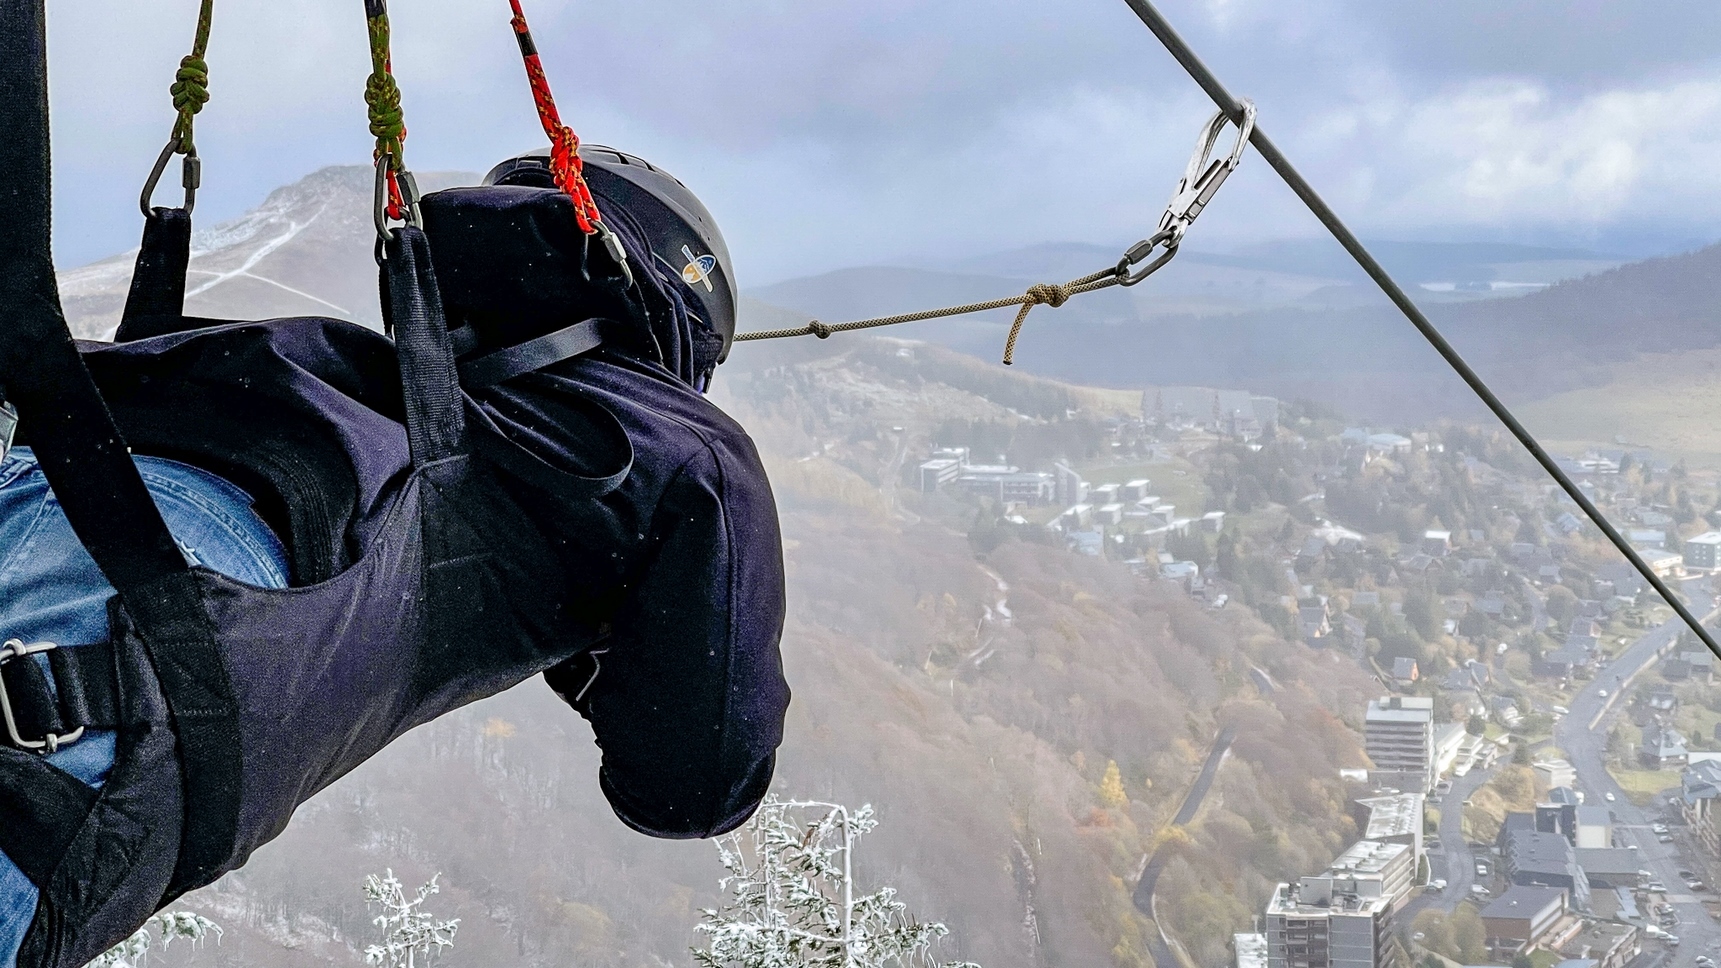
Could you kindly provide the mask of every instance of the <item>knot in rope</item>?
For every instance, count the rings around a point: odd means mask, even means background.
[[[834,329],[830,326],[814,318],[807,325],[807,329],[809,333],[816,336],[820,339],[827,339],[834,333]]]
[[[389,169],[394,172],[404,171],[403,146],[406,132],[399,88],[392,74],[390,59],[390,25],[385,11],[367,19],[372,71],[366,80],[365,96],[370,133],[377,139],[375,153],[379,159],[386,154],[390,157]],[[394,201],[394,190],[391,186],[391,205]]]
[[[1006,365],[1013,365],[1013,355],[1016,344],[1026,319],[1034,306],[1044,304],[1059,309],[1076,293],[1073,286],[1054,284],[1037,284],[1030,287],[1021,298],[1021,306],[1009,332],[1002,362]]]
[[[1073,294],[1069,286],[1054,284],[1036,284],[1028,289],[1025,294],[1028,300],[1024,305],[1024,313],[1034,305],[1045,304],[1058,309],[1067,302]]]
[[[188,155],[194,150],[193,139],[193,118],[210,99],[208,65],[202,57],[192,54],[182,58],[170,91],[174,108],[178,114],[174,135],[180,142],[177,152]]]
[[[402,145],[405,135],[404,119],[399,88],[392,75],[385,72],[374,72],[366,79],[365,100],[367,104],[370,133],[377,139],[376,150],[378,158],[385,154],[391,156],[391,168],[397,171],[403,169]]]

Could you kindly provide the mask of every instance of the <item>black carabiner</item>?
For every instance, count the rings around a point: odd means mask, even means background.
[[[182,143],[180,138],[176,137],[169,140],[158,157],[145,183],[140,196],[140,209],[146,218],[152,217],[152,196],[167,166]],[[194,148],[183,156],[181,183],[184,191],[183,209],[189,214],[194,208],[196,192],[200,186],[201,174],[200,160]]]

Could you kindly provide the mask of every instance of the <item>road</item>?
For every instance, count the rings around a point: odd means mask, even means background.
[[[1171,951],[1168,938],[1156,915],[1154,893],[1158,879],[1171,858],[1167,850],[1161,846],[1148,861],[1133,893],[1133,901],[1139,911],[1153,920],[1158,929],[1149,939],[1151,954],[1159,968],[1182,968],[1182,964]],[[1228,725],[1220,731],[1200,772],[1172,822],[1172,826],[1185,826],[1196,816],[1236,735],[1236,727]]]
[[[1641,637],[1604,668],[1570,701],[1570,711],[1555,727],[1554,740],[1576,769],[1579,789],[1588,804],[1605,804],[1613,811],[1617,843],[1638,849],[1641,868],[1675,891],[1683,891],[1679,868],[1705,869],[1703,864],[1680,859],[1676,844],[1660,844],[1648,825],[1663,819],[1658,805],[1647,810],[1632,803],[1605,768],[1604,757],[1607,734],[1625,703],[1621,698],[1639,674],[1652,667],[1676,641],[1684,626],[1676,617]],[[1677,910],[1681,924],[1675,931],[1682,939],[1676,963],[1685,963],[1698,954],[1721,952],[1721,928],[1704,910],[1698,898],[1690,893],[1671,893],[1667,899]],[[1716,605],[1705,578],[1685,581],[1683,590],[1696,614],[1703,615]]]
[[[1435,907],[1448,914],[1469,895],[1471,887],[1475,882],[1474,861],[1462,832],[1462,804],[1491,777],[1493,770],[1472,769],[1465,776],[1452,778],[1453,789],[1442,798],[1439,829],[1440,851],[1429,851],[1430,879],[1446,879],[1447,888],[1438,895],[1422,894],[1412,899],[1400,916],[1402,923],[1411,923],[1421,911]]]

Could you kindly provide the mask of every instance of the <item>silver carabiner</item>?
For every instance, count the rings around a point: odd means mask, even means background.
[[[1238,167],[1255,125],[1256,108],[1252,101],[1245,99],[1241,101],[1244,115],[1236,140],[1228,156],[1221,160],[1211,160],[1212,152],[1224,127],[1230,120],[1226,112],[1218,111],[1204,128],[1198,138],[1195,150],[1159,224],[1160,230],[1174,232],[1173,247],[1209,203],[1232,171]]]
[[[1237,169],[1254,128],[1256,109],[1252,101],[1246,99],[1241,102],[1244,115],[1236,141],[1227,158],[1212,161],[1212,152],[1229,117],[1221,110],[1203,127],[1193,153],[1153,236],[1138,243],[1127,251],[1114,270],[1120,285],[1128,287],[1138,284],[1173,259],[1187,230],[1210,202],[1231,172]],[[1140,270],[1132,268],[1146,260],[1162,245],[1164,251]]]
[[[181,144],[181,139],[175,136],[166,144],[155,163],[140,194],[140,209],[146,218],[152,217],[152,196],[173,155],[177,152]],[[196,192],[200,186],[201,174],[201,164],[194,148],[183,157],[181,184],[184,190],[183,209],[189,214],[194,208]]]
[[[386,153],[378,157],[375,167],[376,173],[374,199],[374,222],[380,240],[385,242],[389,239],[388,214],[388,174],[391,156]],[[421,215],[419,205],[419,194],[414,177],[409,170],[403,169],[395,174],[404,207],[403,220],[406,225],[421,227]]]

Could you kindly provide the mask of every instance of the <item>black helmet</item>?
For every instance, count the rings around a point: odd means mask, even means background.
[[[582,145],[579,150],[588,186],[606,216],[623,211],[645,236],[661,277],[680,284],[689,307],[710,330],[723,340],[718,362],[726,358],[735,334],[737,297],[727,245],[708,210],[689,189],[671,174],[636,156],[604,146]],[[546,148],[503,161],[486,175],[483,184],[556,188],[549,166],[550,150]]]

